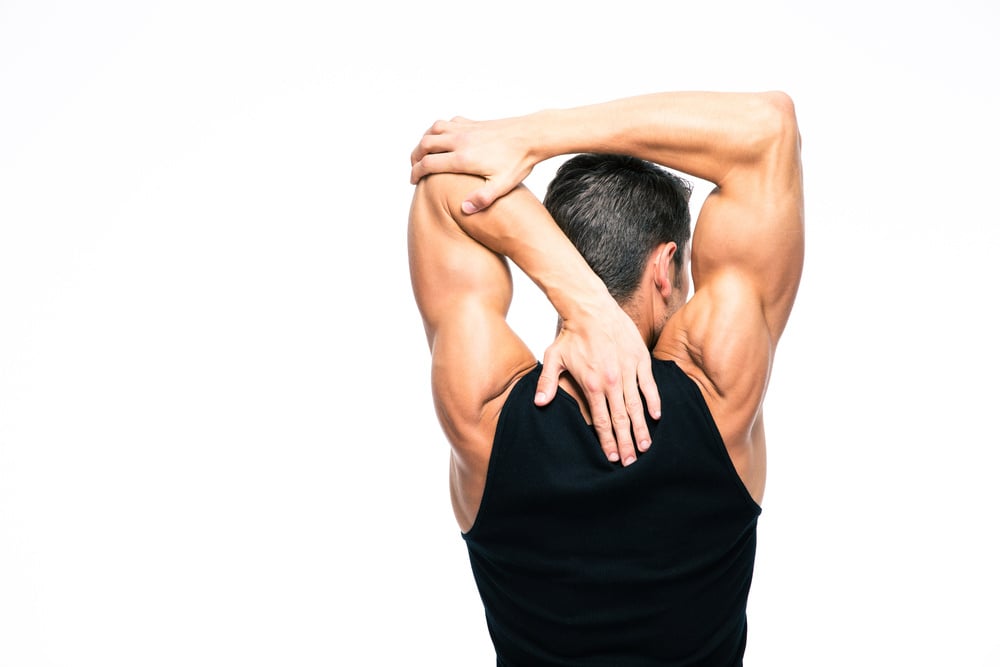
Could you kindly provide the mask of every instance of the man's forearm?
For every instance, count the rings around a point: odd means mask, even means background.
[[[666,92],[643,95],[574,108],[543,110],[520,118],[532,129],[530,136],[535,137],[531,152],[537,161],[565,154],[586,152],[630,154],[718,184],[722,183],[735,165],[754,163],[767,151],[775,134],[782,132],[791,102],[783,93]]]
[[[522,185],[496,202],[490,209],[473,215],[466,215],[460,211],[461,199],[467,189],[461,176],[453,176],[456,180],[449,203],[449,207],[459,226],[470,236],[491,250],[512,260],[542,290],[561,318],[571,321],[586,317],[592,317],[618,307],[606,287],[555,223],[539,200]]]
[[[562,320],[562,327],[554,343],[547,348],[535,398],[536,404],[543,405],[551,401],[557,392],[559,379],[565,370],[573,377],[584,392],[592,422],[607,459],[629,465],[636,460],[636,450],[645,451],[650,446],[651,438],[645,419],[644,404],[655,419],[660,417],[660,397],[652,372],[649,350],[652,340],[643,338],[636,325],[613,298],[607,288],[560,229],[539,200],[523,186],[519,186],[484,211],[467,216],[461,209],[463,196],[470,181],[483,181],[453,174],[443,176],[455,178],[448,205],[452,217],[466,234],[491,250],[510,258],[543,290]]]

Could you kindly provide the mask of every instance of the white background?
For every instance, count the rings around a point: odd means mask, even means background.
[[[804,141],[808,231],[805,272],[798,302],[777,357],[768,403],[770,474],[751,601],[747,667],[846,665],[1000,665],[997,390],[997,124],[997,9],[988,2],[918,3],[684,3],[436,2],[352,7],[330,2],[1,2],[0,7],[0,667],[68,666],[489,665],[494,657],[447,491],[447,450],[428,397],[428,354],[410,289],[405,248],[409,150],[436,117],[498,117],[666,89],[785,90],[795,99]],[[512,321],[541,356],[553,328],[553,312],[520,275]],[[539,194],[554,166],[545,162],[527,182]]]

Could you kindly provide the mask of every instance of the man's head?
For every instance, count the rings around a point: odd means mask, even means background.
[[[627,310],[642,293],[644,277],[649,277],[652,265],[658,258],[670,258],[669,266],[656,267],[671,278],[665,291],[672,301],[665,316],[678,307],[677,299],[686,300],[687,250],[691,235],[689,203],[691,188],[689,183],[658,165],[629,156],[604,154],[580,154],[561,164],[547,190],[544,204],[558,224],[597,275],[604,281],[613,297]],[[651,322],[657,333],[663,322]]]

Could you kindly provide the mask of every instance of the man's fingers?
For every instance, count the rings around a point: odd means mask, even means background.
[[[427,175],[437,173],[442,173],[461,172],[461,168],[456,164],[455,153],[432,153],[424,156],[411,167],[411,184],[416,184],[422,178]]]
[[[559,377],[565,368],[554,354],[550,354],[548,350],[543,358],[543,369],[536,387],[536,392],[534,401],[537,406],[543,406],[549,404],[557,392]]]
[[[591,411],[592,421],[602,449],[610,461],[621,461],[623,465],[628,466],[635,462],[637,456],[633,445],[631,420],[623,396],[621,383],[610,376],[605,378],[606,386],[596,380],[588,381],[584,379],[584,388]]]
[[[636,458],[635,447],[632,438],[632,430],[633,424],[619,387],[617,384],[611,388],[611,393],[608,397],[608,401],[612,425],[619,455],[623,465],[628,466],[635,462]],[[645,426],[643,419],[643,427]]]
[[[644,407],[637,388],[626,382],[625,388],[624,405],[630,425],[632,434],[634,434],[636,445],[640,452],[647,451],[651,443],[651,438],[646,424]]]
[[[651,357],[644,355],[640,359],[637,371],[637,377],[638,385],[643,397],[645,398],[646,408],[652,418],[658,420],[661,415],[661,406],[659,390],[652,373]]]
[[[455,148],[454,135],[443,133],[443,128],[439,124],[444,122],[439,121],[423,135],[418,144],[410,154],[411,167],[415,168],[432,155],[451,153]],[[437,173],[435,169],[430,169],[425,165],[421,176],[431,173]]]
[[[616,462],[621,459],[617,442],[614,435],[611,418],[603,394],[593,394],[588,397],[590,408],[592,423],[597,435],[602,450],[609,461]]]

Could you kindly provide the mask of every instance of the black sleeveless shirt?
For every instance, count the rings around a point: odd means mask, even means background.
[[[662,419],[648,421],[653,445],[628,468],[606,460],[593,430],[584,420],[575,399],[561,389],[550,405],[539,409],[533,402],[541,364],[517,383],[502,410],[491,455],[483,499],[473,527],[463,534],[500,666],[708,667],[741,665],[746,641],[746,608],[754,564],[757,518],[761,511],[740,480],[698,386],[671,361],[653,360],[653,372],[661,394]]]

